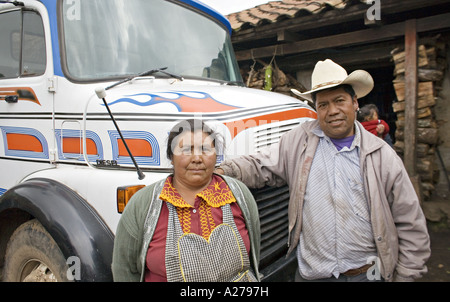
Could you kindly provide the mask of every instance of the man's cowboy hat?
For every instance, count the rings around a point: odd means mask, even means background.
[[[302,93],[294,89],[290,90],[297,95],[306,99],[312,101],[312,93],[344,84],[348,84],[352,86],[358,99],[365,96],[373,89],[374,82],[370,74],[363,70],[357,70],[348,75],[346,70],[342,67],[329,59],[324,60],[326,61],[320,61],[316,64],[311,77],[312,85],[312,90]]]

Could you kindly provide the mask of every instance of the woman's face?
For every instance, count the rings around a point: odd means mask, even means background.
[[[209,184],[216,164],[216,152],[213,139],[208,134],[199,130],[194,132],[184,132],[177,137],[177,143],[174,147],[172,161],[174,169],[174,179],[176,182],[180,182],[187,186],[194,187],[201,187]]]

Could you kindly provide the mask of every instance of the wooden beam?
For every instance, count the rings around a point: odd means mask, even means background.
[[[336,52],[332,51],[328,52],[313,52],[284,57],[277,58],[277,64],[280,69],[288,73],[294,73],[300,70],[312,70],[316,62],[325,58],[328,58],[340,64],[349,70],[354,68],[357,69],[362,65],[366,68],[376,68],[388,66],[392,66],[392,57],[391,52],[398,44],[403,42],[403,37],[397,39],[379,43],[373,43],[369,45],[360,45],[352,47],[351,51],[344,51]]]
[[[372,28],[358,31],[335,35],[300,41],[291,43],[274,45],[262,47],[239,51],[236,51],[236,57],[238,61],[250,60],[253,58],[259,58],[272,57],[274,54],[279,55],[286,55],[302,53],[322,49],[347,46],[384,41],[403,36],[405,28],[405,22],[391,24],[382,26],[378,28]],[[442,29],[450,29],[450,13],[444,13],[444,14],[417,19],[417,32],[423,32]]]
[[[375,28],[335,35],[317,38],[291,43],[274,45],[241,51],[236,51],[236,57],[238,61],[247,60],[252,59],[252,51],[254,58],[259,58],[270,57],[274,55],[285,55],[301,53],[322,49],[343,46],[348,46],[355,44],[374,42],[385,40],[395,36],[402,36],[404,32],[404,25],[403,24],[394,24],[379,28]]]
[[[295,33],[291,32],[287,30],[279,30],[277,34],[277,41],[280,42],[295,42],[301,40],[302,40],[301,36]]]
[[[422,191],[421,187],[420,176],[417,172],[417,118],[418,96],[418,75],[417,34],[417,23],[415,19],[405,21],[405,117],[404,140],[405,145],[403,161],[412,183],[421,203],[423,199]]]
[[[418,63],[417,54],[417,42],[416,19],[405,21],[405,131],[405,141],[404,162],[406,170],[411,177],[416,175],[416,155],[417,133],[417,100],[418,80],[417,67]]]

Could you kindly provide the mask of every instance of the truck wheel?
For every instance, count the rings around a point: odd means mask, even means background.
[[[68,281],[67,275],[68,267],[65,259],[57,244],[50,235],[35,218],[19,226],[12,235],[7,247],[5,258],[4,277],[4,281],[9,282],[45,282]]]

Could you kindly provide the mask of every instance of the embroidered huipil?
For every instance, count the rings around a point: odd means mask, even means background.
[[[222,206],[229,204],[234,218],[234,221],[244,242],[245,247],[248,253],[250,249],[250,245],[248,233],[243,215],[230,189],[222,178],[214,174],[212,180],[205,190],[196,195],[194,207],[186,202],[172,185],[172,177],[168,177],[165,183],[159,198],[164,201],[173,205],[176,209],[179,222],[184,233],[194,233],[208,239],[215,227],[221,224],[223,220]],[[167,281],[165,258],[169,211],[167,205],[164,204],[151,242],[147,253],[146,264],[145,281],[153,282],[158,281],[162,282]]]
[[[307,279],[327,278],[333,276],[338,277],[340,273],[365,265],[368,258],[377,255],[370,220],[369,209],[364,190],[360,166],[359,149],[361,136],[357,126],[354,140],[350,148],[344,146],[339,152],[330,138],[324,135],[323,131],[318,127],[312,131],[320,137],[319,143],[313,160],[307,185],[304,200],[302,230],[297,251],[301,275]]]

